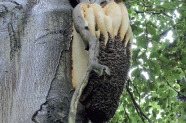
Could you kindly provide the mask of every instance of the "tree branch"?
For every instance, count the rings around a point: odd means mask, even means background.
[[[130,91],[128,86],[126,86],[127,91],[129,94],[132,100],[134,105],[135,105],[135,107],[139,109],[140,113],[147,119],[149,123],[151,123],[151,121],[142,111],[140,107],[136,102],[134,98],[132,93]]]
[[[162,14],[170,18],[172,18],[172,16],[170,16],[163,12],[155,12],[150,14],[155,15],[156,14],[161,15]],[[134,10],[137,14],[141,13],[139,14],[150,13],[147,11],[140,11]]]
[[[104,65],[102,65],[98,63],[99,49],[99,39],[98,39],[93,35],[91,33],[88,28],[88,26],[84,21],[84,15],[82,15],[82,6],[83,4],[86,5],[86,3],[81,3],[74,8],[73,13],[73,17],[74,25],[76,30],[80,35],[83,40],[85,46],[89,48],[89,59],[86,71],[84,73],[81,78],[80,83],[79,81],[75,91],[72,98],[70,108],[68,120],[69,120],[69,123],[75,123],[76,118],[77,106],[81,95],[88,82],[89,75],[91,71],[95,71],[99,76],[105,75],[109,76],[110,75],[110,71],[108,67]],[[84,0],[83,0],[83,2],[86,1]]]
[[[162,14],[170,18],[172,18],[172,16],[170,16],[163,12],[155,12],[157,13],[152,13],[153,15],[156,14]]]
[[[172,88],[176,93],[177,91],[178,95],[183,96],[185,95],[180,94],[180,92],[175,89],[175,88],[171,86],[169,82],[166,80],[166,82],[170,88]]]
[[[170,28],[161,33],[160,36],[161,37],[165,35],[171,30],[172,30],[173,27],[170,27]]]
[[[124,107],[125,116],[126,115],[128,120],[130,121],[129,115],[128,114],[125,109]]]
[[[141,113],[140,113],[138,108],[134,105],[135,109],[136,109],[137,113],[140,117],[143,122],[144,123],[145,123],[145,121]],[[128,85],[130,84],[128,83],[127,83]],[[133,104],[134,104],[134,103],[133,102]]]
[[[172,87],[168,81],[166,81],[169,87],[170,87],[175,91],[178,93],[179,93],[176,89]]]
[[[128,82],[129,80],[129,83],[131,83],[139,96],[139,106],[140,104],[140,94],[137,88],[129,78]]]

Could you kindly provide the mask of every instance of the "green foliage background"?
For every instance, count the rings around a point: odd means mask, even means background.
[[[138,105],[141,107],[141,111],[153,122],[162,123],[183,123],[186,116],[186,103],[179,100],[175,97],[179,94],[182,96],[186,96],[186,82],[179,82],[180,78],[186,77],[186,0],[131,0],[124,3],[131,9],[128,9],[134,36],[134,45],[137,47],[133,48],[132,62],[131,69],[133,69],[130,79],[131,80],[128,84],[130,92],[132,92],[133,97]],[[126,88],[121,98],[120,105],[111,123],[139,123],[148,122],[148,120],[142,115],[133,102],[131,97]],[[170,40],[165,38],[170,30],[173,32],[173,42],[170,42]],[[146,78],[141,72],[147,72],[149,79]],[[179,18],[175,13],[176,11],[180,14]]]

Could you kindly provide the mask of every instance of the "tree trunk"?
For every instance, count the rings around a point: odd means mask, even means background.
[[[68,0],[54,0],[50,1],[42,0],[39,1],[35,0],[17,0],[13,1],[7,0],[1,0],[0,5],[0,123],[19,123],[44,122],[44,123],[51,122],[67,122],[68,113],[72,94],[71,75],[71,58],[70,45],[72,38],[72,8]]]

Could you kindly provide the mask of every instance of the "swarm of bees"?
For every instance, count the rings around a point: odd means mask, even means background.
[[[127,79],[127,75],[130,67],[131,53],[131,47],[133,36],[129,20],[127,9],[123,2],[116,3],[112,1],[102,6],[95,4],[81,4],[81,15],[83,19],[85,25],[92,35],[99,39],[100,45],[99,58],[99,63],[108,66],[112,74],[107,78],[103,76],[98,76],[95,72],[91,72],[89,77],[88,84],[84,90],[81,96],[80,102],[85,105],[87,114],[91,121],[96,123],[101,122],[109,121],[114,115],[119,103],[120,97],[123,91]],[[85,50],[85,44],[84,44],[80,34],[76,32],[76,28],[73,28],[72,54],[72,79],[73,87],[76,88],[82,76],[86,69],[88,63],[89,57],[89,51]]]

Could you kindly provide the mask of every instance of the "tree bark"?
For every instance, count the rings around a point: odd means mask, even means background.
[[[71,98],[73,91],[71,91],[72,87],[71,82],[71,62],[70,45],[72,38],[72,8],[68,0],[55,0],[51,1],[41,0],[40,1],[34,0],[17,0],[13,1],[7,0],[1,0],[0,3],[0,123],[23,123],[42,122],[47,123],[54,122],[67,122],[69,107]]]

